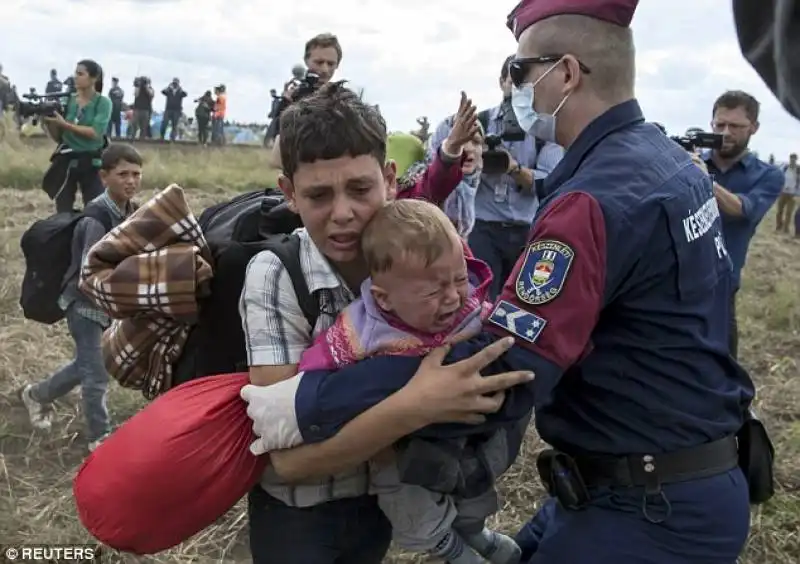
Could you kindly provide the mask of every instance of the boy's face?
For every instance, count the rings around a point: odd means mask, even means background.
[[[396,190],[396,171],[393,161],[383,166],[372,155],[361,155],[356,157],[348,156],[300,164],[291,180],[285,176],[279,177],[279,184],[286,196],[291,209],[299,214],[309,234],[321,252],[334,263],[345,264],[361,258],[361,235],[366,225],[372,217],[386,202],[394,197]]]
[[[116,166],[109,170],[100,170],[101,180],[106,187],[110,195],[115,202],[126,202],[132,199],[138,191],[141,185],[142,175],[142,168],[140,165],[121,160]]]

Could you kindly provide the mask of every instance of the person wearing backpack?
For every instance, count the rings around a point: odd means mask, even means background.
[[[111,430],[106,398],[109,376],[105,368],[101,351],[101,339],[104,331],[110,324],[110,318],[95,306],[77,289],[81,266],[91,247],[109,231],[124,221],[136,209],[132,199],[140,188],[143,162],[139,153],[129,145],[113,144],[103,153],[100,176],[106,190],[85,207],[82,217],[67,225],[72,231],[63,230],[71,237],[71,259],[63,278],[63,289],[57,299],[59,305],[64,312],[70,334],[75,344],[75,358],[47,379],[24,387],[20,393],[33,427],[45,431],[52,427],[52,411],[50,404],[80,384],[90,452],[94,450]]]
[[[373,214],[394,197],[397,185],[395,162],[387,159],[387,126],[377,111],[340,83],[331,83],[285,110],[279,140],[283,174],[278,181],[293,212],[298,213],[305,227],[291,236],[299,248],[294,255],[314,305],[313,320],[306,315],[306,301],[294,283],[293,266],[276,252],[259,252],[248,264],[240,302],[240,314],[244,333],[251,382],[264,387],[293,376],[302,354],[354,299],[368,272],[360,256],[360,234]],[[361,464],[335,476],[297,486],[281,480],[270,469],[249,495],[250,547],[254,564],[379,564],[388,550],[392,528],[373,497],[368,494],[368,465]],[[472,138],[478,121],[474,111],[467,114],[440,148],[439,158],[449,167],[463,159],[462,146]],[[398,198],[436,199],[432,193],[425,193],[425,183],[421,181],[415,187],[396,194]],[[460,180],[460,166],[453,167]]]

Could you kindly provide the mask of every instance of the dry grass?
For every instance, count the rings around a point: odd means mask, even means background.
[[[249,191],[275,183],[275,176],[268,166],[269,153],[265,150],[251,149],[204,149],[193,146],[147,145],[137,145],[146,161],[146,173],[143,179],[144,189],[162,188],[174,179],[180,179],[181,185],[188,189],[202,191],[218,197],[222,192],[222,187],[230,191]],[[20,190],[40,190],[42,177],[49,163],[49,158],[54,145],[43,145],[39,143],[33,146],[25,145],[17,139],[9,138],[0,147],[0,178],[4,187]]]
[[[71,480],[86,448],[76,394],[70,395],[57,405],[58,420],[50,436],[33,433],[15,393],[23,383],[45,377],[72,355],[70,340],[63,325],[48,327],[23,320],[17,303],[22,267],[18,244],[20,235],[33,219],[50,214],[52,206],[41,191],[29,189],[37,185],[47,153],[40,149],[29,152],[0,146],[0,202],[0,409],[5,414],[0,420],[0,537],[4,543],[73,543],[90,541],[76,517],[71,494]],[[776,564],[800,561],[800,305],[800,242],[773,234],[774,222],[769,217],[753,242],[746,282],[740,298],[742,356],[759,387],[758,408],[769,425],[778,450],[780,490],[773,502],[754,511],[752,536],[743,562]],[[234,153],[216,152],[186,154],[168,153],[148,154],[147,173],[150,189],[176,181],[187,187],[194,211],[262,180],[263,158],[259,152]],[[241,503],[218,523],[176,549],[141,562],[249,562],[244,507]],[[543,493],[534,474],[534,457],[541,445],[533,432],[519,461],[501,483],[506,505],[496,525],[504,531],[514,531],[534,511]],[[137,394],[112,386],[109,403],[116,423],[132,415],[144,403]],[[422,562],[414,557],[392,552],[387,562]],[[109,562],[137,562],[133,557],[109,553]]]

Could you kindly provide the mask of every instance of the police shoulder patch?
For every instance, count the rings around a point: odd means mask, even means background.
[[[533,344],[537,340],[547,323],[545,319],[533,313],[527,311],[504,300],[500,300],[495,306],[488,320],[492,323],[521,338]]]
[[[515,284],[517,297],[523,302],[533,305],[540,305],[550,302],[558,296],[562,289],[569,273],[575,254],[572,248],[567,244],[554,240],[538,240],[529,245]]]

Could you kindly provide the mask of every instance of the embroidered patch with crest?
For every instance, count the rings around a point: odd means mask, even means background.
[[[546,320],[535,314],[524,310],[504,300],[500,300],[494,308],[488,319],[490,322],[523,339],[531,343],[535,342],[547,324]]]
[[[528,247],[525,258],[516,280],[516,295],[521,301],[533,305],[542,305],[555,299],[562,290],[575,256],[573,249],[564,243],[554,240],[540,240],[534,242]]]

